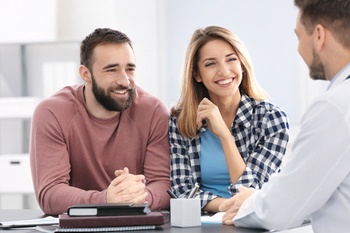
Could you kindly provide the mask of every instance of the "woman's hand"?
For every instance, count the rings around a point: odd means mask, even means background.
[[[222,136],[223,132],[229,131],[223,119],[218,107],[214,104],[207,98],[203,98],[198,107],[197,112],[197,117],[196,121],[198,128],[202,127],[202,120],[206,120],[211,130],[215,135],[219,137]]]

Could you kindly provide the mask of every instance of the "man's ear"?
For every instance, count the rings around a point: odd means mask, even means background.
[[[80,65],[79,70],[79,71],[81,78],[85,81],[83,82],[90,83],[91,81],[91,74],[89,70],[86,66],[82,65]]]
[[[314,47],[317,51],[321,49],[324,45],[326,38],[326,30],[323,25],[319,24],[315,27],[314,31],[313,36]]]

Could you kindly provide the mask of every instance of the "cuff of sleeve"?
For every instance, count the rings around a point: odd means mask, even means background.
[[[199,195],[199,196],[201,200],[201,208],[202,208],[207,205],[210,201],[218,197],[218,196],[212,193],[208,192],[206,192],[202,191]]]
[[[153,202],[153,197],[151,192],[147,189],[146,190],[146,191],[148,194],[146,198],[146,202],[148,203],[151,208],[152,208]]]
[[[100,191],[93,192],[91,196],[90,195],[90,200],[88,200],[88,203],[107,203],[107,190],[105,190],[98,192]]]
[[[239,179],[234,183],[229,186],[228,189],[230,190],[228,190],[232,196],[238,193],[238,188],[239,186],[252,187],[255,180],[255,177],[251,168],[247,167],[246,168],[245,170]]]
[[[102,193],[104,194],[100,196],[103,197],[103,200],[100,201],[103,203],[107,203],[107,190],[103,190]]]

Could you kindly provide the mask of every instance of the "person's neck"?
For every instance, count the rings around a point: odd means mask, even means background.
[[[336,59],[337,62],[333,62],[333,65],[328,67],[330,67],[327,72],[327,70],[326,69],[326,74],[327,80],[331,80],[336,77],[337,74],[345,67],[350,63],[350,59],[346,60],[347,59],[340,60]]]
[[[328,43],[330,44],[326,46],[325,51],[321,56],[323,56],[324,65],[325,69],[325,73],[327,80],[331,80],[346,66],[350,63],[350,47],[349,49],[343,48],[345,47],[338,43]],[[332,40],[335,41],[335,39]]]
[[[241,95],[238,90],[237,93],[232,97],[218,99],[212,100],[214,104],[218,107],[221,115],[227,126],[230,127],[236,115],[241,99]]]

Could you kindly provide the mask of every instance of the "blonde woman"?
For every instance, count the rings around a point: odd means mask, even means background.
[[[217,212],[220,204],[237,193],[240,186],[252,187],[258,189],[269,179],[270,175],[278,170],[286,150],[288,139],[288,120],[285,113],[279,108],[266,101],[266,94],[256,82],[250,57],[244,45],[236,35],[227,29],[216,26],[211,26],[204,29],[195,30],[187,50],[182,85],[181,95],[177,105],[172,108],[169,129],[171,161],[171,181],[172,191],[179,197],[187,197],[197,182],[200,187],[197,194],[201,200],[202,210],[210,212]]]

